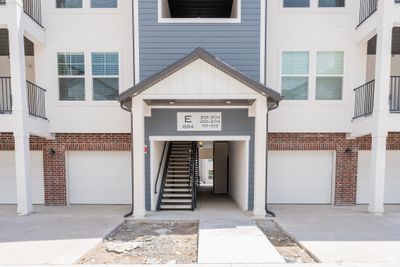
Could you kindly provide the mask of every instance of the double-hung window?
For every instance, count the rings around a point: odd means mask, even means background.
[[[318,3],[318,7],[345,7],[345,0],[319,0]]]
[[[118,0],[91,0],[91,8],[117,8],[118,6]]]
[[[58,69],[59,91],[59,100],[66,101],[80,101],[85,100],[85,72],[84,53],[58,53]]]
[[[92,67],[93,89],[93,100],[115,100],[119,93],[119,58],[118,53],[114,52],[102,53],[95,52],[97,53],[92,53]]]
[[[308,100],[309,76],[309,52],[283,52],[282,57],[282,78],[281,82],[282,86],[282,94],[286,100]]]
[[[316,100],[341,100],[342,98],[343,79],[344,67],[344,52],[317,52],[317,62],[316,85]]]
[[[82,8],[83,6],[83,0],[56,0],[56,7],[59,8]]]

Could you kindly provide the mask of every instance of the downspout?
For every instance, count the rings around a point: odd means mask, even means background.
[[[276,217],[276,214],[272,211],[268,209],[268,150],[269,152],[268,145],[269,126],[269,112],[279,107],[279,102],[277,102],[273,107],[269,108],[267,112],[266,133],[266,164],[265,169],[266,167],[265,176],[266,177],[265,180],[266,180],[265,187],[265,208],[266,214],[272,217]]]
[[[131,198],[132,196],[131,204],[131,208],[130,212],[124,215],[125,218],[133,215],[133,211],[134,207],[133,205],[134,195],[134,178],[133,174],[134,168],[133,146],[132,137],[133,139],[133,116],[132,111],[123,105],[123,103],[121,103],[120,106],[122,109],[130,113],[130,119],[131,137],[131,185],[132,193]]]

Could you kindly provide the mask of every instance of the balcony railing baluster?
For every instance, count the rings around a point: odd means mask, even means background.
[[[41,0],[23,0],[23,8],[25,13],[37,23],[42,27],[43,27],[42,24],[41,5]]]
[[[390,97],[390,112],[395,113],[400,113],[400,76],[391,76],[391,80]]]
[[[355,96],[355,102],[354,115],[353,119],[359,118],[365,116],[372,114],[374,105],[375,80],[373,80],[369,82],[355,89],[354,88]]]
[[[377,11],[378,5],[378,0],[360,0],[359,22],[358,27],[364,22],[373,14]]]
[[[46,90],[28,81],[27,82],[28,104],[29,114],[43,119],[46,119],[45,105],[45,100]]]
[[[11,88],[11,78],[9,77],[0,77],[0,114],[9,113],[13,112],[12,111],[12,107]]]

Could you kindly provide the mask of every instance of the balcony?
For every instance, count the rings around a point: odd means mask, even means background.
[[[28,16],[34,21],[41,27],[43,28],[42,23],[41,1],[42,0],[23,0],[23,7],[24,13]],[[5,5],[7,4],[7,0],[0,0],[0,7],[1,5]]]
[[[376,12],[378,7],[378,0],[360,0],[359,20],[359,24],[356,26],[358,27],[363,24],[366,20]]]
[[[35,117],[47,120],[46,116],[45,107],[46,90],[28,81],[27,82],[27,92],[28,108],[29,114]],[[11,77],[0,77],[0,114],[12,114],[12,104],[11,83]]]
[[[369,82],[355,89],[354,88],[355,96],[355,102],[354,115],[353,119],[369,116],[373,113],[374,103],[375,79]],[[400,113],[400,76],[391,76],[390,90],[389,99],[389,105],[390,109],[389,109],[391,113]]]

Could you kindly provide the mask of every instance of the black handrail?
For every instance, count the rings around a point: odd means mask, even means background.
[[[27,87],[28,103],[28,107],[29,113],[30,115],[44,119],[48,119],[46,117],[45,107],[46,105],[45,101],[46,95],[46,90],[28,81],[27,82]]]
[[[0,114],[2,114],[7,113],[7,114],[12,112],[12,104],[11,85],[11,77],[0,77]]]
[[[359,27],[364,22],[373,14],[377,11],[378,5],[378,0],[360,0],[359,22],[360,23],[356,26]]]
[[[375,80],[373,80],[369,82],[355,89],[354,88],[355,96],[355,100],[354,115],[353,119],[355,119],[372,114],[374,105]]]
[[[23,9],[25,14],[26,14],[41,27],[43,28],[42,23],[41,1],[42,0],[23,0]]]
[[[189,183],[190,189],[192,196],[192,210],[196,209],[197,203],[197,189],[199,181],[199,156],[198,151],[197,142],[192,142],[191,152],[190,165],[190,178],[191,178]]]
[[[159,211],[161,207],[162,197],[163,197],[164,189],[166,181],[168,170],[169,163],[170,159],[172,144],[172,142],[170,142],[168,146],[168,149],[167,156],[162,178],[161,190],[159,196],[157,204],[157,209],[155,210]]]
[[[157,186],[159,179],[159,177],[163,161],[164,161],[164,157],[167,146],[168,141],[165,141],[162,154],[161,157],[158,170],[157,175],[156,182],[155,180],[155,185],[154,194],[157,194]]]
[[[390,112],[395,113],[400,113],[400,76],[391,76],[390,94],[389,98],[390,108]]]

